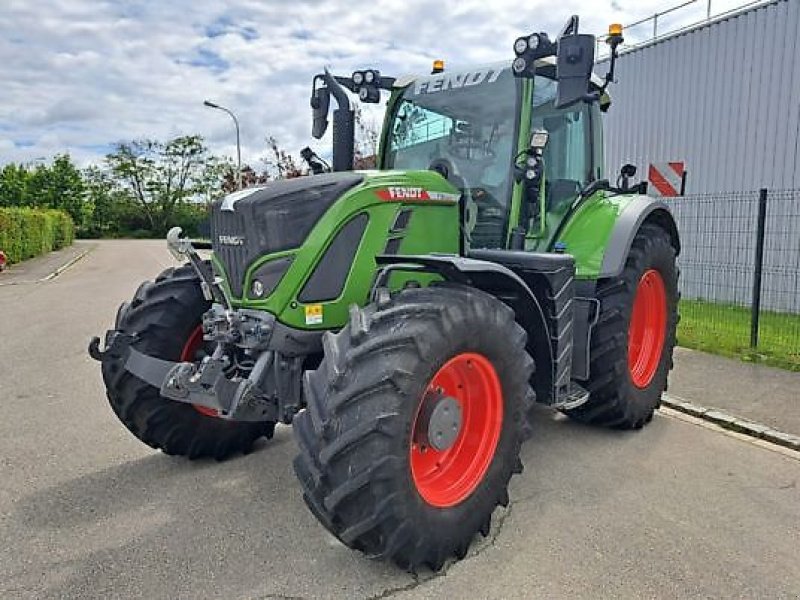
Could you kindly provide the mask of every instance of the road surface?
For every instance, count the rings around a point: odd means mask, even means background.
[[[117,421],[105,401],[98,365],[86,355],[87,340],[110,326],[119,303],[129,298],[141,280],[172,264],[163,242],[101,241],[86,257],[51,281],[0,286],[0,470],[0,597],[5,598],[426,598],[628,598],[685,597],[792,598],[800,597],[800,488],[800,457],[662,413],[642,432],[617,432],[575,425],[544,409],[539,412],[534,438],[524,447],[525,472],[513,480],[510,508],[496,512],[491,537],[475,542],[468,558],[439,573],[407,574],[388,564],[372,562],[340,545],[318,524],[303,503],[290,466],[295,450],[290,429],[281,426],[273,440],[262,442],[253,454],[223,463],[204,461],[191,463],[154,452],[133,438]]]

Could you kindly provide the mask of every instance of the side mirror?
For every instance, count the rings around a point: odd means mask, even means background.
[[[623,193],[630,193],[647,194],[647,181],[635,185],[631,185],[630,180],[637,174],[637,166],[630,164],[625,164],[621,169],[617,184],[620,189]]]
[[[572,34],[563,36],[558,40],[557,61],[556,73],[558,84],[555,108],[559,109],[567,107],[589,97],[589,86],[594,63],[595,37],[587,34]]]
[[[320,139],[325,134],[328,124],[328,117],[330,101],[330,91],[326,88],[316,88],[313,93],[310,102],[312,109],[312,136],[316,139]]]

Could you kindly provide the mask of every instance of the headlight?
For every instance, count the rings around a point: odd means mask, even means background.
[[[525,71],[527,67],[527,63],[525,59],[521,57],[517,57],[512,64],[512,68],[515,73],[521,73]]]
[[[352,78],[354,84],[358,86],[360,86],[364,81],[364,75],[361,71],[357,71],[353,73]]]
[[[375,78],[375,72],[370,70],[370,71],[365,72],[364,76],[364,80],[367,84],[371,84],[374,82]]]
[[[528,39],[527,43],[528,43],[529,47],[534,50],[538,48],[540,43],[540,38],[538,34],[532,34]]]
[[[292,255],[280,258],[274,259],[265,263],[260,266],[253,272],[250,287],[249,298],[258,300],[270,296],[277,286],[288,269],[291,265],[294,258]]]
[[[528,39],[521,37],[515,41],[514,46],[514,52],[518,55],[520,55],[527,51],[528,47]]]

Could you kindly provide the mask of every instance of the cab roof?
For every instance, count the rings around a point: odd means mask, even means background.
[[[451,71],[446,70],[441,73],[427,75],[413,74],[409,74],[398,77],[394,83],[393,89],[402,89],[417,81],[428,81],[440,78],[444,75],[449,75],[465,73],[472,73],[481,70],[486,70],[497,71],[511,68],[511,61],[500,61],[466,68],[461,70]],[[551,76],[547,71],[556,67],[556,59],[553,55],[536,61],[536,66],[542,70],[542,75],[546,77]],[[591,83],[598,89],[602,87],[606,81],[594,72],[591,77]]]

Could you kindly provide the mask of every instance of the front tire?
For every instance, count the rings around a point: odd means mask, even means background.
[[[306,373],[304,386],[307,408],[294,419],[294,432],[300,451],[293,465],[303,488],[306,503],[322,524],[346,545],[374,557],[389,559],[411,571],[424,564],[437,571],[449,556],[463,557],[477,531],[488,536],[493,509],[508,502],[507,484],[512,474],[521,471],[520,445],[528,431],[527,414],[535,398],[528,384],[534,363],[525,350],[526,333],[514,320],[513,311],[494,297],[465,286],[441,285],[405,290],[363,309],[352,307],[350,324],[338,333],[324,335],[325,356],[318,370]],[[436,407],[459,405],[461,421],[448,445],[437,444]]]
[[[577,408],[565,411],[570,417],[581,422],[624,429],[638,429],[651,421],[655,410],[660,406],[662,392],[666,390],[668,374],[672,366],[678,315],[677,308],[678,302],[676,254],[669,235],[663,228],[653,224],[644,224],[635,237],[622,274],[618,277],[598,282],[597,295],[601,305],[599,319],[594,329],[591,344],[591,367],[589,384],[590,400]]]
[[[197,407],[163,398],[157,388],[146,383],[125,370],[120,358],[114,356],[103,359],[102,370],[109,402],[115,413],[130,432],[144,443],[171,455],[187,456],[191,459],[209,457],[221,460],[235,453],[248,453],[256,440],[263,436],[272,437],[274,423],[235,422],[216,417],[212,409]],[[211,306],[203,296],[198,278],[190,264],[176,269],[168,269],[159,275],[154,282],[147,281],[141,285],[130,303],[124,303],[118,311],[115,328],[126,333],[136,333],[138,338],[134,345],[140,352],[169,361],[194,361],[202,343],[202,316]]]

